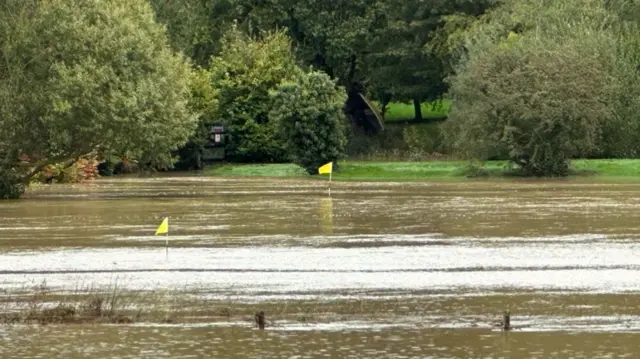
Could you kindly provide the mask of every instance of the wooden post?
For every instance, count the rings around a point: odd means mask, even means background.
[[[512,329],[511,325],[510,324],[510,311],[508,310],[504,312],[503,321],[503,329],[504,331],[508,331]]]
[[[255,320],[256,324],[260,330],[264,330],[265,326],[265,313],[262,311],[260,311],[255,314]]]

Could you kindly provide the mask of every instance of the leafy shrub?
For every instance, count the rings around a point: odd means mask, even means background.
[[[471,53],[469,61],[461,68],[453,82],[451,91],[455,105],[446,124],[448,137],[462,153],[477,159],[487,159],[493,156],[506,156],[530,176],[564,176],[569,173],[568,160],[574,156],[584,155],[595,148],[599,142],[603,124],[613,117],[612,107],[608,104],[612,87],[616,82],[612,75],[608,46],[611,41],[605,36],[586,35],[572,39],[511,38],[508,42],[477,49]]]
[[[12,169],[4,167],[0,167],[0,199],[16,199],[20,197],[25,191],[25,187],[16,171]]]
[[[317,174],[318,167],[328,162],[337,160],[343,155],[347,141],[345,132],[347,127],[346,117],[343,111],[346,95],[344,88],[338,86],[327,74],[315,70],[308,73],[301,73],[294,82],[283,82],[272,94],[273,106],[269,116],[276,121],[286,144],[286,148],[292,156],[294,162],[302,167],[310,174]]]

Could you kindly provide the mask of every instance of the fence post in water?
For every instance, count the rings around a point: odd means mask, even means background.
[[[265,326],[265,315],[264,311],[260,311],[255,314],[255,321],[257,325],[260,330],[264,330]]]
[[[508,310],[504,312],[503,321],[503,329],[504,331],[508,331],[512,329],[511,325],[510,324],[510,311]]]

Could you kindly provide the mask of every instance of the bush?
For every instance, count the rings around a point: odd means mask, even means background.
[[[382,161],[415,161],[451,158],[450,149],[443,140],[442,129],[442,123],[438,122],[430,123],[400,123],[387,124],[384,130],[376,134],[367,133],[354,127],[349,134],[346,152],[348,157],[352,159]]]
[[[611,96],[616,80],[613,76],[610,48],[611,39],[603,34],[588,34],[572,38],[558,39],[510,36],[508,40],[496,45],[481,47],[471,52],[469,61],[461,68],[453,81],[451,90],[454,105],[446,126],[448,137],[462,153],[477,159],[506,156],[512,162],[520,166],[525,173],[536,176],[566,176],[569,172],[568,161],[571,157],[584,155],[595,149],[600,141],[603,124],[612,119]]]
[[[429,124],[418,124],[406,126],[403,131],[403,138],[410,152],[418,153],[417,152],[432,154],[435,153],[444,153],[445,149],[443,144],[441,131],[439,123],[433,123]]]
[[[25,187],[20,178],[18,174],[13,169],[0,167],[0,199],[17,199],[25,192]]]
[[[318,167],[330,161],[335,161],[343,156],[347,141],[346,136],[347,121],[343,111],[346,95],[344,88],[338,86],[327,74],[315,71],[307,73],[301,73],[294,82],[283,82],[272,94],[273,106],[269,116],[277,122],[280,133],[294,162],[302,167],[310,174],[317,174]]]

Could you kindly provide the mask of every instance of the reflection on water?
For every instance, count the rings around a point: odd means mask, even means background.
[[[321,226],[321,233],[326,234],[333,234],[333,201],[331,197],[326,198],[321,198],[320,201],[319,213]]]
[[[636,303],[640,296],[640,199],[637,195],[640,185],[577,183],[557,181],[429,183],[335,183],[329,197],[323,183],[311,181],[190,177],[107,179],[84,185],[41,186],[31,191],[25,200],[0,203],[0,299],[4,301],[15,291],[43,284],[60,294],[116,285],[122,290],[183,290],[183,298],[195,299],[200,313],[222,304],[246,312],[265,307],[271,320],[266,333],[251,329],[250,319],[240,317],[208,323],[205,317],[197,324],[110,326],[0,326],[0,357],[67,358],[290,357],[448,357],[575,358],[640,356],[635,344],[640,326]],[[517,330],[510,333],[493,332],[495,317],[509,307]],[[159,221],[167,215],[171,218],[169,257],[165,258],[164,239],[153,235]]]

